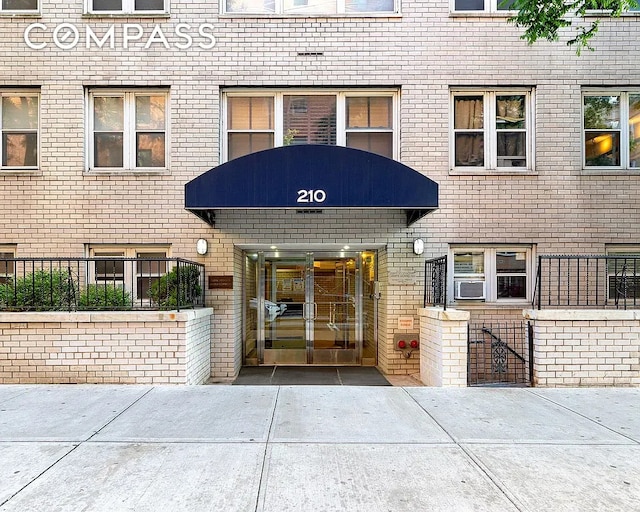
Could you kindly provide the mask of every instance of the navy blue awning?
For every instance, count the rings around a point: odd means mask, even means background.
[[[185,189],[185,208],[213,226],[216,209],[339,209],[356,208],[401,209],[406,211],[408,225],[414,222],[438,207],[438,184],[413,169],[394,160],[368,152],[339,146],[319,145],[295,145],[275,148],[247,155],[230,161],[208,171],[186,184]]]

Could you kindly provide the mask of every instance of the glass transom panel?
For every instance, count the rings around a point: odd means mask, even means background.
[[[305,13],[316,13],[335,14],[337,11],[337,4],[336,0],[283,0],[283,11],[288,14]]]
[[[319,144],[336,145],[336,95],[285,95],[283,99],[284,113],[284,134],[285,144]]]
[[[484,274],[484,252],[465,252],[463,253],[454,253],[454,274]]]
[[[136,129],[149,130],[164,130],[165,126],[165,96],[136,96]]]
[[[93,10],[98,11],[117,11],[122,10],[123,6],[122,5],[122,0],[93,0]]]
[[[2,129],[7,130],[15,129],[22,130],[34,130],[38,128],[38,97],[34,96],[6,96],[2,98]]]
[[[392,97],[349,97],[346,99],[347,117],[347,128],[381,128],[392,129]]]
[[[2,0],[2,10],[38,10],[38,0]]]
[[[496,252],[496,269],[497,273],[526,273],[526,252]]]
[[[134,9],[141,11],[147,10],[152,11],[160,11],[164,10],[164,0],[135,0],[134,5]]]
[[[274,126],[274,97],[230,97],[228,101],[228,115],[229,129],[234,130],[273,130]]]
[[[94,97],[94,127],[96,131],[120,131],[124,130],[124,97],[99,97]]]
[[[454,127],[457,129],[483,129],[484,125],[484,117],[483,98],[482,96],[461,96],[454,99]]]
[[[620,96],[584,96],[584,127],[587,129],[620,129]]]
[[[525,95],[513,95],[511,96],[497,96],[496,101],[496,128],[500,130],[505,129],[525,129]]]

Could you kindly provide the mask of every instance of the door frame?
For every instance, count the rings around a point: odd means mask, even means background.
[[[299,365],[362,365],[364,335],[363,328],[363,298],[362,251],[328,251],[316,250],[310,251],[298,250],[268,251],[260,250],[255,252],[257,256],[256,296],[257,319],[256,342],[258,365],[284,364]],[[354,304],[355,312],[354,325],[355,335],[354,348],[325,348],[319,349],[315,347],[316,335],[315,329],[318,321],[318,298],[315,292],[315,281],[314,262],[325,259],[340,260],[353,259],[355,263]],[[298,348],[282,349],[266,348],[267,329],[265,301],[275,297],[266,297],[267,292],[266,279],[267,275],[266,268],[268,260],[276,263],[271,272],[276,272],[278,260],[293,262],[298,261],[304,265],[304,276],[303,280],[305,295],[302,311],[304,326],[305,349]]]

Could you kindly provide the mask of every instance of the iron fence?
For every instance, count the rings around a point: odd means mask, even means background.
[[[532,382],[533,374],[533,349],[531,324],[520,322],[512,322],[499,324],[469,324],[468,331],[468,358],[467,377],[469,386],[495,384],[508,385],[528,385]]]
[[[0,259],[0,311],[43,311],[168,310],[203,307],[205,302],[204,291],[205,268],[202,264],[178,258],[137,258],[107,257],[101,258],[18,258]]]
[[[431,306],[442,306],[446,311],[447,295],[447,255],[437,258],[425,261],[424,302],[423,300],[424,307]]]
[[[539,256],[533,304],[537,309],[559,307],[628,309],[640,307],[640,256],[636,255],[546,255]]]

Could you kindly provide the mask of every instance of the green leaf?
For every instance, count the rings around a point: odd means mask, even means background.
[[[519,12],[507,20],[516,26],[525,29],[521,38],[531,45],[540,40],[546,40],[552,42],[558,41],[561,29],[569,28],[573,29],[573,35],[569,37],[567,44],[576,48],[576,52],[579,56],[583,49],[594,50],[590,43],[596,35],[600,25],[601,18],[616,17],[630,9],[637,8],[638,4],[636,0],[519,0],[515,0],[511,7]],[[592,19],[590,14],[595,12],[599,15],[599,19]],[[590,19],[585,19],[588,13]]]

